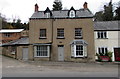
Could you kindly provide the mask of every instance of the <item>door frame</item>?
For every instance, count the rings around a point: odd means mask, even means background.
[[[22,60],[28,60],[29,58],[29,48],[27,47],[23,47],[22,50]],[[26,48],[28,49],[28,51],[27,54],[28,52],[27,59],[23,59],[23,49]]]
[[[114,49],[117,48],[119,48],[120,49],[119,45],[118,47],[116,45],[114,48],[113,46],[113,61],[118,62],[116,61],[115,60],[115,50]]]
[[[60,61],[64,61],[64,45],[59,45],[57,46],[58,50],[57,53],[58,51],[58,59],[56,60]],[[63,59],[62,60],[58,60],[60,59],[59,56],[60,58],[59,54],[60,56],[59,51],[59,47],[62,47],[63,48],[63,52],[62,53]]]

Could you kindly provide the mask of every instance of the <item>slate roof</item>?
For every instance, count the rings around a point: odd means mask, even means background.
[[[25,37],[15,40],[12,41],[4,44],[1,46],[5,46],[18,45],[28,45],[29,43],[29,38],[28,37]]]
[[[89,9],[79,9],[81,10],[76,10],[76,17],[74,18],[84,18],[91,17],[92,19],[93,15]],[[61,10],[59,11],[51,11],[52,15],[51,18],[69,18],[68,13],[70,10]],[[41,19],[46,18],[44,12],[45,11],[40,11],[33,13],[33,14],[30,19]]]
[[[113,30],[120,30],[120,21],[104,21],[100,22],[94,22],[94,30],[104,30],[108,31]]]

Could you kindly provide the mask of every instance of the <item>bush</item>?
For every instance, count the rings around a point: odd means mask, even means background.
[[[102,56],[107,56],[111,59],[109,60],[111,63],[112,59],[112,53],[114,52],[110,52],[110,51],[104,54],[102,53],[99,54],[97,52],[96,55],[98,58],[97,62],[98,61],[102,61],[103,60],[99,57]]]

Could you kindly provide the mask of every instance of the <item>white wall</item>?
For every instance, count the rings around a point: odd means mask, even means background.
[[[120,43],[118,46],[118,41],[120,38],[120,36],[117,36],[120,34],[120,30],[118,34],[118,31],[107,31],[107,35],[108,39],[97,39],[97,31],[94,32],[95,38],[94,37],[95,41],[95,50],[96,54],[98,50],[97,51],[98,47],[106,47],[109,49],[107,50],[113,52],[112,62],[113,60],[114,62],[114,47],[120,47]]]

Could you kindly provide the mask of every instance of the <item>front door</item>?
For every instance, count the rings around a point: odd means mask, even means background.
[[[58,45],[58,61],[64,61],[64,45]]]
[[[28,48],[23,48],[22,52],[23,50],[23,60],[28,60]]]
[[[120,48],[114,48],[115,61],[120,61]]]

